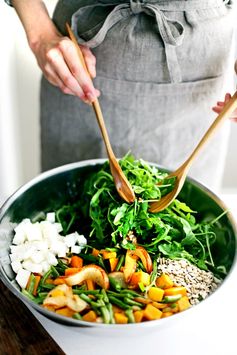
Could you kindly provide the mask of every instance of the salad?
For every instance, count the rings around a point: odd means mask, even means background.
[[[163,211],[156,213],[149,212],[149,202],[158,200],[172,189],[174,180],[167,179],[167,174],[143,161],[128,155],[120,160],[120,164],[136,195],[136,201],[132,204],[128,204],[121,200],[116,191],[107,161],[97,172],[90,173],[77,200],[64,205],[53,211],[45,211],[42,217],[35,221],[26,218],[15,227],[15,233],[10,250],[11,266],[16,275],[16,280],[25,296],[48,310],[64,316],[88,322],[95,322],[109,324],[117,324],[136,323],[168,317],[185,310],[204,299],[217,288],[226,272],[225,265],[217,264],[212,251],[216,241],[216,233],[219,221],[223,214],[211,220],[200,219],[197,211],[193,211],[184,201],[174,200],[172,204]]]

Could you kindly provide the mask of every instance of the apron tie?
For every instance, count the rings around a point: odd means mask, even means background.
[[[142,1],[130,0],[130,6],[132,13],[136,15],[137,14],[141,13],[143,10],[143,5],[144,5]]]
[[[160,35],[164,44],[167,64],[170,76],[170,80],[174,83],[181,82],[181,73],[176,52],[176,47],[182,44],[184,36],[184,28],[181,22],[170,19],[164,15],[164,13],[160,8],[157,2],[146,0],[138,0],[120,1],[111,1],[107,4],[102,1],[99,3],[82,7],[72,16],[72,28],[77,36],[79,44],[87,46],[91,48],[96,47],[101,44],[104,40],[108,31],[116,24],[121,21],[132,16],[135,16],[141,13],[144,13],[156,19],[157,31]],[[82,39],[83,33],[78,34],[78,23],[80,24],[81,19],[93,14],[96,9],[99,9],[106,13],[106,17],[99,21],[93,28],[95,28],[95,33],[92,33],[94,29],[90,29],[84,34],[92,34],[92,37],[87,41]],[[100,24],[100,27],[97,31],[97,29]]]

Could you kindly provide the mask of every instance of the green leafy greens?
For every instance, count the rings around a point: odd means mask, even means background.
[[[216,239],[213,223],[205,221],[200,222],[196,221],[196,212],[184,203],[176,199],[171,205],[162,212],[154,213],[149,213],[149,201],[158,200],[172,189],[174,180],[166,180],[167,174],[150,165],[142,160],[136,160],[129,154],[119,161],[123,171],[134,189],[137,199],[133,204],[128,204],[121,200],[115,188],[108,162],[97,172],[91,174],[85,182],[81,196],[77,206],[84,221],[87,221],[87,235],[89,245],[98,248],[107,248],[134,249],[136,243],[144,247],[152,256],[164,256],[173,259],[185,258],[203,269],[218,270],[214,263],[211,248]]]

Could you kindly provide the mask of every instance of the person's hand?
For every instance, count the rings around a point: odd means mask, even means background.
[[[38,64],[47,80],[55,86],[59,87],[63,93],[77,96],[86,103],[94,101],[95,98],[99,96],[99,91],[94,88],[92,81],[83,67],[81,62],[79,59],[76,48],[72,41],[68,37],[64,37],[59,33],[55,31],[55,33],[47,34],[31,46],[32,51],[36,57]],[[80,46],[85,59],[86,64],[91,77],[94,78],[96,75],[96,60],[90,49],[84,46]]]
[[[215,107],[212,108],[214,112],[215,112],[219,114],[222,110],[225,104],[230,100],[231,96],[229,93],[226,93],[224,101],[218,101]],[[232,120],[237,122],[237,108],[232,114],[230,118],[231,120],[232,118]],[[237,75],[237,61],[236,59],[235,66],[235,71]]]
[[[218,114],[221,112],[225,104],[229,101],[231,97],[230,93],[226,93],[224,101],[218,101],[215,107],[212,108],[212,110]],[[230,119],[236,122],[237,122],[237,109],[231,114]]]

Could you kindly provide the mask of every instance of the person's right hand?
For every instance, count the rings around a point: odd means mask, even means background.
[[[93,84],[91,78],[96,76],[96,59],[89,48],[84,46],[80,46],[85,59],[86,64],[91,77],[88,75],[79,59],[76,47],[68,37],[63,37],[60,33],[56,32],[46,36],[42,36],[31,48],[44,75],[49,82],[55,86],[59,87],[63,93],[77,96],[86,103],[92,102],[99,96],[100,92],[94,88]]]

